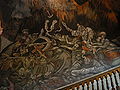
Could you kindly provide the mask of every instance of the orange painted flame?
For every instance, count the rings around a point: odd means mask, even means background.
[[[71,0],[72,2],[70,3],[73,3],[71,7],[71,11],[67,12],[69,11],[63,10],[55,10],[54,8],[54,11],[56,11],[56,15],[63,20],[65,20],[72,21],[75,17],[77,15],[84,15],[88,18],[95,21],[95,19],[96,21],[98,17],[99,19],[99,14],[97,14],[94,10],[90,8],[89,3],[91,1],[88,1],[81,5],[79,5],[74,1],[76,0]],[[102,2],[102,6],[101,7],[103,6],[112,12],[105,12],[103,9],[103,13],[100,14],[104,14],[102,15],[104,16],[109,20],[113,22],[118,23],[118,21],[116,15],[112,9],[112,6],[110,0],[101,0],[98,2]],[[70,5],[68,4],[66,3],[66,5]],[[76,12],[77,13],[74,12],[75,10]]]
[[[112,60],[118,57],[120,57],[120,53],[118,52],[111,51],[109,52],[105,52],[105,56],[110,60]]]

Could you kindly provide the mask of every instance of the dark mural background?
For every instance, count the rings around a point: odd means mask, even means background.
[[[91,0],[69,0],[57,1],[54,3],[53,4],[54,0],[50,2],[49,0],[41,1],[37,0],[32,2],[32,0],[18,1],[20,0],[1,0],[0,3],[0,7],[4,23],[3,23],[4,25],[3,26],[7,29],[3,32],[10,32],[9,28],[15,28],[13,23],[17,23],[16,17],[20,18],[20,22],[18,19],[18,23],[23,26],[21,28],[21,29],[25,28],[29,28],[30,29],[30,33],[37,32],[39,32],[41,28],[42,28],[45,21],[46,15],[47,13],[48,15],[48,10],[50,13],[54,13],[55,17],[59,18],[60,19],[65,20],[66,23],[74,29],[75,28],[76,28],[74,24],[78,23],[83,24],[86,26],[90,26],[91,27],[96,31],[104,31],[107,33],[107,37],[111,39],[113,39],[120,35],[119,34],[120,24],[119,26],[120,21],[119,16],[120,11],[119,8],[120,8],[119,1],[105,0],[101,0],[97,1]],[[12,31],[16,32],[18,31],[14,30]],[[38,20],[37,20],[38,17],[40,19]],[[58,7],[57,5],[58,3],[59,5]],[[12,23],[12,27],[10,26]],[[15,15],[18,14],[18,16]],[[35,20],[34,18],[35,18],[37,19]],[[57,6],[57,8],[55,7]]]
[[[120,0],[0,0],[0,19],[1,23],[0,28],[1,42],[0,44],[1,48],[0,55],[0,90],[53,90],[60,87],[77,81],[82,79],[93,75],[116,66],[120,65],[120,4]]]

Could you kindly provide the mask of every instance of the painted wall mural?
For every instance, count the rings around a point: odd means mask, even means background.
[[[65,85],[69,84],[82,79],[93,75],[101,72],[115,66],[120,65],[120,30],[119,32],[120,26],[120,2],[116,0],[117,1],[109,0],[0,0],[0,35],[1,39],[0,64],[0,90],[53,90]]]

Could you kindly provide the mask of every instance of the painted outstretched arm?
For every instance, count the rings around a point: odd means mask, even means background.
[[[65,27],[67,31],[72,32],[73,30],[69,28],[66,24],[67,23],[62,22],[63,26]]]
[[[48,26],[49,20],[46,20],[45,25],[46,35],[50,36],[50,37],[52,36],[48,33],[51,32],[54,30],[54,27],[57,22],[57,20],[53,20],[51,27],[50,25],[50,30]]]

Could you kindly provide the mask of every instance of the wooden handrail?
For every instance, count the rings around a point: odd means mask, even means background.
[[[55,90],[81,90],[80,88],[80,86],[84,87],[86,84],[88,89],[88,87],[90,82],[93,84],[96,79],[97,82],[101,79],[103,83],[103,78],[106,78],[107,81],[107,78],[111,78],[113,74],[114,76],[117,72],[119,75],[120,71],[120,64],[119,66],[111,68],[111,69],[105,71],[98,74],[97,74],[85,79],[83,79],[74,83],[61,87]],[[118,84],[120,83],[116,82],[116,86],[119,87],[120,87]],[[107,88],[110,88],[108,84],[110,82],[107,82],[108,87],[107,85]],[[119,77],[116,77],[115,78],[116,81],[116,78],[118,78],[119,81],[120,79]],[[82,90],[86,90],[87,89],[82,89]],[[91,88],[94,88],[94,84],[93,87]],[[97,89],[97,90],[101,90],[100,89]],[[112,87],[114,85],[110,86]],[[95,90],[95,89],[91,89],[94,90]],[[102,90],[103,90],[105,89],[101,89]]]

